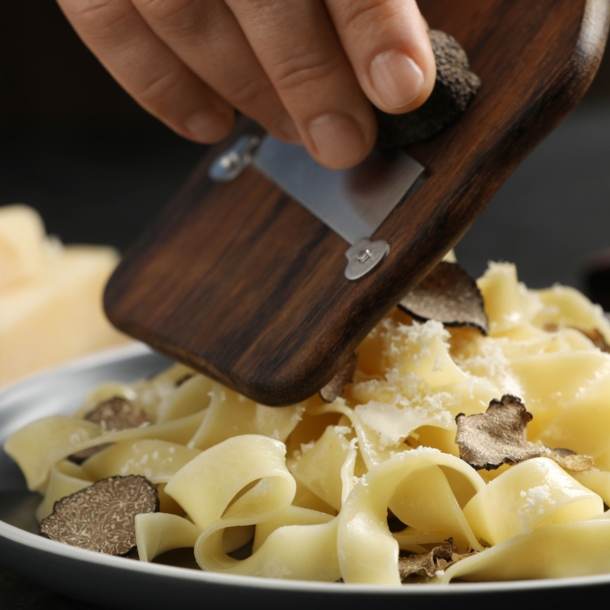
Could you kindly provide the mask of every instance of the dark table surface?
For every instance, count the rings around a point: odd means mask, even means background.
[[[140,233],[149,217],[159,211],[192,170],[203,153],[203,147],[184,141],[160,126],[129,129],[108,125],[71,129],[21,125],[0,133],[0,205],[18,202],[30,204],[41,212],[50,232],[58,235],[67,243],[109,243],[123,249]],[[473,275],[480,275],[489,259],[517,262],[520,278],[532,287],[542,287],[558,282],[582,287],[583,269],[588,257],[597,250],[610,247],[610,105],[588,103],[580,106],[518,169],[504,185],[457,248],[458,259]],[[91,607],[43,588],[4,569],[0,569],[0,608],[38,610],[83,610]]]

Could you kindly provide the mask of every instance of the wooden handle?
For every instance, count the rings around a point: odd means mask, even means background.
[[[210,163],[241,131],[255,128],[243,120],[229,140],[214,148],[161,216],[127,254],[107,286],[104,303],[110,320],[119,328],[264,404],[280,405],[298,402],[321,388],[374,325],[455,245],[500,185],[527,153],[563,119],[583,95],[599,64],[608,28],[608,0],[420,0],[419,4],[431,27],[451,33],[463,46],[483,84],[464,116],[434,138],[408,150],[425,167],[427,178],[421,189],[400,204],[372,237],[388,242],[392,250],[384,263],[365,279],[352,283],[344,278],[346,243],[251,167],[230,184],[212,183],[207,174]]]

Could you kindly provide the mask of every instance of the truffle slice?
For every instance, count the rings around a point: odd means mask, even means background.
[[[134,551],[136,546],[135,527],[135,517],[139,514],[159,511],[159,500],[157,491],[153,484],[142,476],[131,475],[126,477],[118,476],[100,480],[94,484],[56,502],[52,514],[41,521],[40,532],[42,536],[74,546],[112,555],[126,555]]]
[[[459,448],[460,458],[476,469],[495,470],[505,463],[516,463],[545,454],[546,447],[534,445],[526,439],[526,427],[533,416],[527,411],[520,398],[505,394],[500,401],[495,399],[491,401],[486,412],[468,416],[459,413],[456,418],[457,427],[456,442]]]
[[[488,319],[485,312],[483,298],[474,280],[465,270],[455,263],[442,261],[397,305],[414,318],[422,321],[435,320],[442,322],[445,326],[464,326],[473,328],[487,336],[489,329]]]
[[[541,444],[534,444],[526,440],[526,427],[533,416],[528,412],[520,399],[510,395],[504,395],[500,401],[493,399],[486,412],[468,416],[459,413],[456,418],[457,427],[456,442],[459,448],[460,458],[476,469],[495,470],[505,463],[512,464],[542,456],[550,458],[563,468],[575,472],[589,470],[595,465],[591,457],[579,454],[569,449],[562,448],[550,449]]]
[[[545,455],[556,462],[560,466],[566,470],[577,472],[589,470],[594,467],[594,460],[590,456],[580,455],[570,449],[560,448],[553,449],[546,449]]]
[[[194,376],[194,374],[190,373],[185,373],[185,374],[176,380],[174,384],[177,387],[179,387]]]
[[[126,399],[119,397],[114,397],[106,401],[101,402],[85,416],[85,420],[98,424],[106,431],[111,432],[137,427],[151,423],[147,413]],[[99,452],[111,445],[113,443],[103,443],[71,454],[68,459],[77,464],[82,464],[86,459]]]
[[[400,578],[403,583],[411,576],[434,577],[438,571],[442,571],[458,561],[475,553],[458,554],[452,538],[448,538],[445,545],[438,546],[434,548],[427,554],[422,554],[403,556],[399,557],[398,564]]]
[[[79,451],[69,455],[67,459],[76,464],[79,465],[83,464],[87,459],[99,452],[113,445],[113,443],[105,443],[96,445]]]
[[[357,365],[357,353],[354,351],[332,379],[319,391],[321,397],[326,403],[331,403],[342,394],[345,386],[352,381]]]
[[[599,349],[603,352],[610,353],[610,345],[606,341],[603,335],[597,328],[589,329],[574,326],[570,328],[576,329],[584,335]]]
[[[379,129],[377,143],[378,148],[387,149],[404,147],[430,138],[452,123],[459,115],[463,113],[481,85],[480,78],[470,70],[468,58],[464,50],[453,37],[439,30],[429,30],[429,35],[436,62],[437,72],[435,86],[429,99],[419,108],[412,112],[400,115],[390,115],[375,108]]]
[[[85,420],[99,424],[104,430],[111,431],[117,431],[125,429],[138,427],[147,424],[151,423],[149,418],[146,412],[133,404],[128,400],[121,397],[114,397],[106,401],[100,403],[85,416]]]
[[[605,339],[602,333],[596,328],[589,329],[577,326],[570,325],[566,327],[578,331],[588,338],[600,351],[610,353],[610,346]],[[547,323],[542,327],[548,332],[557,332],[562,327],[558,324],[554,323]]]

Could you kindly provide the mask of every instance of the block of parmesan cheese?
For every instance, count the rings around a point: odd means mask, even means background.
[[[0,386],[33,372],[105,347],[128,340],[110,326],[103,313],[101,299],[104,285],[118,261],[118,254],[113,248],[94,246],[64,246],[56,239],[47,237],[42,221],[34,210],[24,205],[0,206]]]

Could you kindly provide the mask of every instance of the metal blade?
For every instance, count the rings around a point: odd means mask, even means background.
[[[374,151],[359,165],[345,170],[331,170],[316,163],[302,146],[286,144],[267,134],[252,158],[255,167],[349,243],[353,245],[361,239],[372,235],[400,201],[404,199],[423,173],[424,167],[400,150],[384,152]]]

